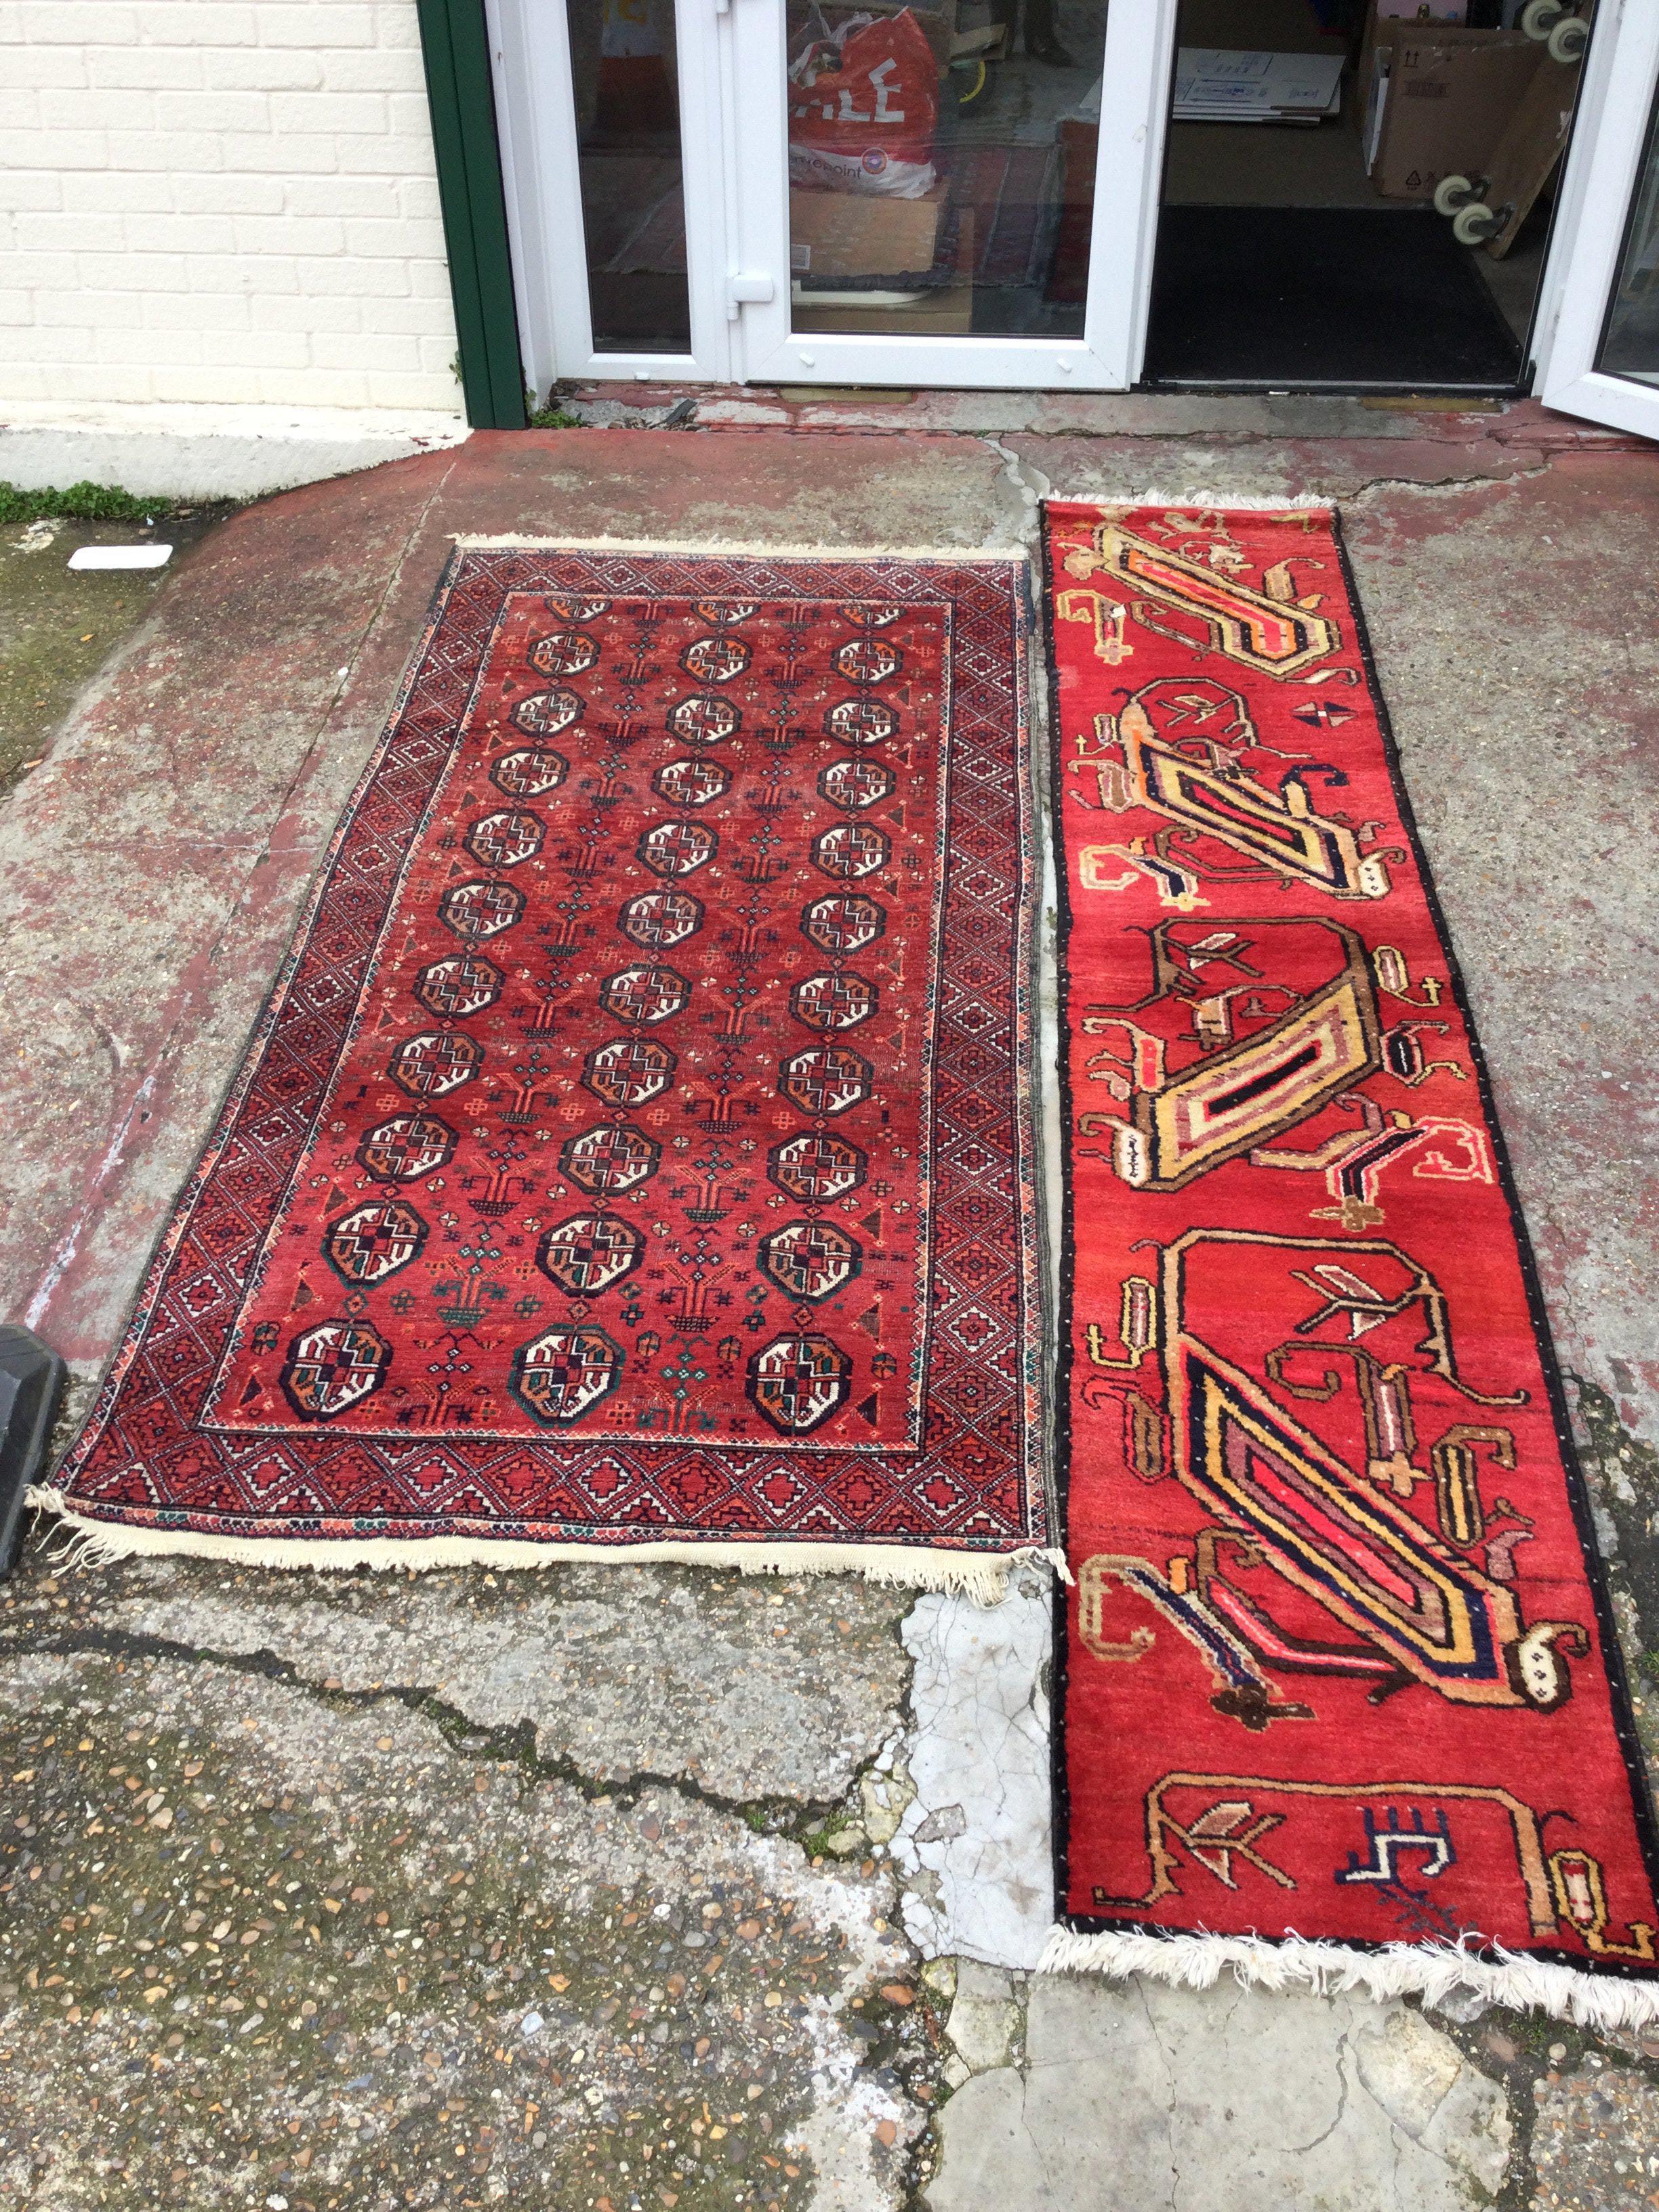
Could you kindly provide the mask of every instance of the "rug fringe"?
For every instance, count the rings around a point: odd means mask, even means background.
[[[1642,2029],[1659,2020],[1659,1982],[1596,1973],[1527,1957],[1498,1947],[1490,1959],[1459,1945],[1391,1943],[1370,1952],[1329,1942],[1127,1930],[1086,1934],[1055,1926],[1037,1966],[1043,1972],[1094,1972],[1121,1978],[1141,1974],[1177,1987],[1207,1989],[1229,1968],[1241,1984],[1275,1991],[1299,1988],[1323,1995],[1360,1991],[1378,2001],[1413,1993],[1435,2002],[1462,1989],[1515,2009],[1533,2009],[1595,2030]]]
[[[422,1572],[471,1565],[510,1570],[586,1563],[614,1566],[671,1564],[735,1570],[745,1575],[854,1574],[875,1584],[963,1595],[980,1606],[993,1607],[1006,1598],[1010,1571],[1021,1565],[1039,1565],[1067,1574],[1060,1552],[1032,1547],[991,1556],[900,1546],[797,1542],[659,1541],[634,1544],[550,1542],[470,1536],[295,1538],[228,1536],[187,1529],[160,1529],[93,1518],[69,1506],[61,1490],[36,1486],[26,1494],[28,1506],[56,1516],[61,1526],[53,1564],[66,1571],[82,1565],[104,1566],[128,1559],[171,1556],[218,1559],[280,1571],[347,1571],[360,1567]]]
[[[1028,548],[1017,543],[1000,548],[864,546],[817,544],[769,544],[715,540],[664,540],[606,537],[589,538],[506,533],[489,534],[449,533],[450,542],[463,550],[511,550],[653,553],[845,561],[932,561],[960,563],[1025,564],[1029,558]]]
[[[1176,493],[1155,488],[1136,495],[1115,498],[1109,501],[1070,501],[1058,497],[1048,503],[1060,506],[1085,504],[1104,516],[1122,517],[1142,508],[1155,507],[1213,513],[1218,510],[1242,510],[1265,514],[1316,512],[1335,513],[1335,501],[1317,493],[1291,494],[1272,496],[1206,489],[1188,489]]]

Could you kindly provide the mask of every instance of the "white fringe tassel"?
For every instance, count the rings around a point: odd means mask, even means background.
[[[1490,1960],[1459,1946],[1391,1944],[1372,1952],[1293,1937],[1277,1942],[1253,1937],[1122,1931],[1084,1935],[1057,1925],[1049,1937],[1037,1970],[1048,1972],[1097,1972],[1121,1979],[1140,1974],[1181,1988],[1207,1989],[1229,1968],[1242,1984],[1269,1990],[1307,1989],[1322,1995],[1361,1991],[1378,2002],[1413,1992],[1435,2002],[1462,1989],[1514,2009],[1533,2009],[1595,2030],[1640,2030],[1659,2021],[1659,1982],[1595,1973],[1532,1959],[1501,1948]]]
[[[689,556],[738,556],[763,560],[799,558],[851,562],[926,561],[953,564],[993,563],[1005,566],[1026,561],[1026,549],[1018,542],[1001,548],[943,546],[860,546],[802,542],[770,544],[753,541],[656,539],[632,537],[540,536],[524,533],[450,533],[450,542],[461,550],[543,550],[560,552],[664,553]]]
[[[35,1486],[27,1494],[27,1504],[57,1516],[64,1531],[62,1562],[67,1567],[106,1565],[131,1558],[170,1556],[214,1559],[279,1571],[346,1571],[359,1567],[422,1572],[474,1565],[501,1570],[542,1568],[559,1562],[617,1566],[669,1564],[734,1570],[746,1575],[856,1574],[876,1584],[963,1595],[980,1606],[994,1606],[1006,1597],[1009,1573],[1017,1565],[1040,1563],[1064,1575],[1063,1554],[1034,1547],[993,1555],[899,1546],[800,1542],[659,1541],[623,1545],[447,1536],[418,1539],[222,1536],[196,1530],[143,1528],[90,1517],[74,1510],[59,1491]]]

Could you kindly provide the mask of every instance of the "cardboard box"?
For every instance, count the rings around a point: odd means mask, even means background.
[[[1371,181],[1382,198],[1419,202],[1430,199],[1442,177],[1455,173],[1480,177],[1541,66],[1551,66],[1544,46],[1518,33],[1449,28],[1401,33],[1388,22],[1374,23],[1361,82],[1364,102],[1364,143]]]
[[[792,308],[792,328],[798,334],[834,331],[867,335],[963,335],[971,332],[974,292],[974,221],[972,210],[963,209],[957,219],[957,283],[886,302],[850,300],[840,301],[833,291],[808,300],[796,299]]]
[[[942,182],[920,199],[904,199],[792,187],[790,193],[791,272],[795,277],[882,276],[926,271],[933,267],[939,231],[945,204],[946,187]]]

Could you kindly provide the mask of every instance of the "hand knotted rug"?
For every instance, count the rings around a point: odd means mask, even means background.
[[[1068,1150],[1061,1398],[1070,1589],[1064,1638],[1060,1911],[1047,1963],[1206,1983],[1226,1964],[1261,1981],[1443,1990],[1458,1984],[1609,2026],[1659,2016],[1652,1823],[1606,1597],[1520,1216],[1470,1025],[1415,836],[1330,512],[1204,512],[1054,505],[1048,508]]]
[[[411,1565],[593,1555],[860,1571],[881,1578],[994,1593],[1011,1554],[1047,1541],[1038,1453],[1039,1335],[1030,1097],[1033,833],[1026,701],[1025,568],[1006,557],[771,557],[514,544],[456,554],[390,727],[334,838],[311,908],[208,1147],[162,1242],[129,1334],[51,1503],[110,1551],[247,1552],[276,1565]]]

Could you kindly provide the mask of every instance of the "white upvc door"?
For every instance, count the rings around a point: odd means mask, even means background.
[[[583,112],[592,118],[592,52],[573,55],[572,19],[591,25],[601,0],[485,0],[526,374],[538,395],[557,378],[1117,390],[1136,382],[1144,349],[1177,0],[1110,0],[1102,52],[1077,56],[1083,84],[1099,71],[1098,156],[1085,301],[1069,336],[797,333],[793,331],[785,0],[602,0],[608,20],[672,8],[678,111],[684,258],[689,309],[684,342],[668,351],[595,343],[594,287],[604,286],[611,243],[589,239],[583,222]],[[660,270],[666,231],[660,223],[641,255]]]
[[[729,157],[732,184],[728,309],[733,329],[732,374],[746,380],[802,384],[1117,390],[1129,388],[1139,377],[1145,340],[1178,0],[1111,0],[1100,68],[1099,147],[1083,329],[1080,337],[870,335],[793,331],[788,175],[786,30],[783,0],[725,0],[721,20],[732,52],[732,133]]]
[[[716,0],[679,0],[674,9],[690,342],[684,350],[598,349],[590,302],[590,252],[584,220],[575,83],[567,0],[483,0],[490,37],[497,120],[525,370],[538,396],[556,379],[724,382],[735,374],[726,299],[730,255],[726,233],[730,45]]]
[[[1548,407],[1659,440],[1659,0],[1601,0],[1586,61],[1586,74],[1540,303],[1536,392]]]

